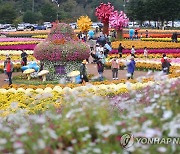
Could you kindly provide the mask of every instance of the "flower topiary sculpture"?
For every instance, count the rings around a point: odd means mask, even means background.
[[[82,61],[83,60],[89,58],[89,55],[90,51],[88,45],[83,42],[76,37],[76,35],[73,30],[68,24],[62,23],[58,23],[54,24],[49,34],[48,35],[47,39],[37,45],[34,50],[34,55],[37,60],[40,60],[43,65],[43,69],[48,70],[49,70],[49,74],[47,75],[47,79],[51,80],[55,79],[66,78],[68,73],[75,70],[79,70],[80,65]]]
[[[87,16],[81,16],[78,20],[77,18],[77,23],[78,27],[81,31],[85,33],[90,30],[92,23],[91,19]]]
[[[129,20],[124,12],[122,11],[119,13],[118,11],[114,11],[110,16],[109,18],[109,22],[111,27],[116,29],[117,31],[117,37],[118,39],[122,39],[122,31],[124,27],[128,26],[128,22]]]
[[[101,3],[96,9],[95,15],[97,16],[100,21],[104,24],[103,31],[104,34],[109,34],[109,29],[108,31],[109,25],[109,18],[111,14],[114,10],[114,7],[110,4],[112,3],[106,3],[108,4]]]

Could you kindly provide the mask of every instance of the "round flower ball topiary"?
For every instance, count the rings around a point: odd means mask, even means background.
[[[90,55],[90,50],[89,46],[85,43],[78,39],[72,28],[67,24],[63,23],[55,23],[57,24],[53,24],[53,26],[49,34],[48,35],[47,39],[37,45],[34,50],[34,57],[38,60],[40,60],[43,65],[43,69],[49,70],[49,74],[47,75],[47,79],[52,80],[54,80],[62,78],[67,78],[67,74],[72,71],[79,70],[80,65],[81,63],[84,59],[88,59]]]
[[[84,59],[90,58],[89,57],[89,55],[90,51],[88,45],[77,38],[76,35],[73,30],[68,24],[62,23],[56,23],[58,24],[54,24],[47,38],[42,42],[37,45],[34,50],[34,56],[37,60],[44,61],[42,60],[57,61],[65,61],[63,62],[70,61],[81,61]]]

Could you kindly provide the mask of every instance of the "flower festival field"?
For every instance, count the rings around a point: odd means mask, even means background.
[[[7,153],[11,152],[22,153],[26,152],[29,153],[35,152],[42,153],[49,153],[53,152],[61,153],[65,152],[76,153],[122,153],[127,151],[120,146],[121,135],[127,132],[131,132],[137,137],[176,137],[180,135],[178,131],[179,127],[178,119],[179,119],[179,90],[180,79],[171,79],[161,78],[158,76],[155,82],[150,82],[143,84],[132,84],[128,83],[116,86],[111,85],[107,86],[103,85],[97,86],[83,86],[71,89],[72,88],[65,88],[55,87],[52,89],[47,87],[45,90],[21,89],[16,90],[12,89],[7,90],[3,89],[0,90],[1,100],[1,115],[0,119],[1,123],[0,136],[1,140],[0,145],[2,153]],[[133,147],[128,149],[129,152],[138,153],[143,153],[147,150],[152,153],[162,152],[171,153],[176,153],[180,150],[178,145],[139,145],[138,143],[134,143]],[[101,97],[108,95],[96,96],[106,93],[119,90],[124,89],[120,94],[113,97]]]
[[[77,19],[77,26],[80,29],[73,30],[69,24],[56,22],[50,30],[13,32],[2,32],[6,37],[0,39],[0,82],[0,121],[0,153],[31,154],[122,154],[130,153],[135,154],[154,154],[159,153],[161,154],[180,153],[180,140],[176,143],[144,143],[137,142],[137,139],[180,139],[180,52],[180,48],[179,37],[177,43],[171,42],[172,33],[180,31],[168,30],[148,30],[150,38],[145,38],[145,29],[140,29],[137,33],[142,34],[142,39],[129,41],[128,29],[122,29],[127,25],[129,20],[123,11],[119,12],[109,3],[106,4],[102,3],[96,9],[96,17],[104,24],[103,31],[106,35],[109,32],[108,27],[108,23],[112,26],[112,30],[117,30],[117,41],[112,42],[112,50],[108,55],[105,63],[104,78],[103,82],[96,79],[97,72],[96,64],[92,63],[87,64],[87,75],[89,82],[79,84],[74,82],[76,76],[71,72],[75,72],[82,78],[83,78],[79,71],[80,67],[85,66],[85,59],[89,59],[90,51],[89,44],[76,36],[79,31],[86,33],[91,30],[92,20],[87,16],[82,16]],[[13,84],[8,85],[4,77],[7,77],[4,72],[4,62],[9,54],[14,65],[14,71],[12,80]],[[136,66],[134,74],[134,79],[128,79],[127,67],[130,56],[131,49],[134,44],[135,48],[135,57]],[[111,60],[115,57],[119,57],[120,65],[118,80],[112,80]],[[165,75],[162,71],[161,57],[165,53],[171,64],[169,74]],[[24,50],[28,55],[28,66],[21,66],[21,50]],[[118,52],[118,47],[121,42],[124,49],[121,58]],[[144,47],[147,47],[148,53],[147,57],[144,57]],[[118,40],[122,38],[123,35],[125,39],[121,41]],[[130,136],[130,138],[124,138],[124,136]]]

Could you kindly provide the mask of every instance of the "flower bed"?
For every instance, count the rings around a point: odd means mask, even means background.
[[[136,59],[136,69],[138,70],[142,70],[146,71],[151,70],[162,70],[162,65],[160,59],[159,60],[155,59],[157,60],[140,59]],[[170,73],[176,74],[178,70],[180,70],[180,62],[178,58],[177,60],[175,59],[173,63],[173,60],[171,64],[172,66],[170,68]],[[105,67],[110,68],[111,68],[111,63],[110,58],[112,57],[110,57],[106,59],[106,62]],[[124,68],[126,65],[126,61],[125,59],[121,59],[120,62],[120,64],[119,64],[121,68]],[[180,72],[177,74],[179,74]]]
[[[18,49],[19,50],[0,50],[0,55],[4,55],[4,56],[8,54],[11,56],[14,55],[19,55],[23,52],[22,51]],[[32,50],[24,50],[28,55],[32,55],[34,51]]]
[[[49,36],[47,35],[33,35],[32,38],[45,39]]]
[[[144,47],[147,47],[149,49],[179,49],[180,47],[180,43],[166,42],[160,42],[144,41],[115,41],[117,42],[112,42],[112,47],[113,49],[117,49],[119,45],[119,43],[122,43],[122,47],[123,46],[127,49],[131,49],[134,44],[135,48],[136,49],[144,49]]]
[[[166,80],[159,77],[159,80],[155,83],[149,83],[139,91],[132,91],[129,89],[133,89],[132,85],[126,86],[131,92],[116,97],[112,99],[105,99],[92,94],[89,90],[103,93],[107,89],[111,91],[110,86],[106,89],[103,85],[101,88],[89,89],[92,87],[83,87],[72,90],[67,88],[63,90],[58,88],[52,91],[51,89],[46,89],[46,91],[36,92],[30,89],[25,91],[21,88],[15,94],[13,88],[7,92],[0,92],[1,98],[7,98],[0,101],[4,103],[1,106],[1,115],[0,119],[1,123],[0,135],[1,141],[0,153],[75,153],[123,153],[124,151],[120,144],[121,135],[131,132],[136,137],[143,137],[150,138],[154,137],[159,138],[176,137],[180,135],[178,130],[179,128],[179,95],[180,87],[176,86],[180,84],[180,80],[176,79]],[[164,152],[171,153],[177,153],[180,149],[179,145],[164,145],[160,144],[154,145],[149,144],[145,145],[142,145],[135,142],[134,145],[126,150],[132,153],[145,153],[148,151],[151,153],[160,153]]]
[[[141,41],[150,41],[163,42],[172,42],[172,39],[170,38],[141,38]],[[178,38],[177,41],[180,42],[180,38]]]
[[[162,58],[162,52],[161,54],[157,53],[151,54],[150,52],[148,55],[148,58],[145,59],[159,58]],[[166,53],[166,56],[169,58],[180,58],[180,53]],[[111,53],[107,55],[109,56],[108,57],[111,59],[114,57],[116,57],[120,58],[119,54],[115,53],[117,54],[113,54]],[[135,55],[137,56],[135,57],[140,58],[145,58],[144,54],[143,53],[139,53]],[[123,51],[122,58],[124,58],[128,57],[130,53],[124,53]],[[114,50],[113,52],[118,52]]]
[[[37,42],[41,41],[44,39],[30,38],[0,38],[0,42],[35,42],[33,41]]]
[[[172,54],[179,55],[180,51],[180,48],[172,49],[174,48],[170,49],[164,48],[165,49],[160,49],[156,48],[158,49],[146,49],[148,50],[148,54],[161,54],[162,55],[164,53],[168,54]],[[144,49],[134,49],[136,50],[136,54],[143,54],[144,53]],[[131,50],[129,49],[124,49],[123,52],[123,54],[130,54],[131,52]],[[109,53],[112,54],[117,54],[118,52],[118,50],[116,49],[111,49],[113,50]]]
[[[37,44],[28,44],[24,43],[26,44],[22,44],[10,45],[6,45],[0,46],[0,50],[34,50],[34,49]]]
[[[165,39],[170,38],[172,37],[172,34],[157,34],[149,33],[148,37],[151,38],[167,38]],[[144,32],[141,36],[141,34],[139,31],[138,36],[140,39],[142,36],[142,39],[146,38],[146,34]],[[123,34],[123,36],[125,39],[129,39],[129,34]],[[180,39],[180,36],[178,36],[179,37]]]

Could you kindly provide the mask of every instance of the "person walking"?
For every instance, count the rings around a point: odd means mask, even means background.
[[[147,29],[145,32],[146,39],[147,38],[149,37],[149,33]]]
[[[104,65],[100,59],[97,61],[97,68],[99,75],[99,80],[102,81],[103,81],[103,75],[104,69]]]
[[[148,52],[147,47],[144,47],[144,57],[147,58],[148,56]]]
[[[23,50],[22,49],[21,58],[21,64],[22,66],[26,66],[27,64],[27,56],[28,56],[26,52]]]
[[[123,51],[124,48],[120,42],[118,49],[119,56],[121,59]]]
[[[11,58],[9,57],[8,56],[7,61],[5,65],[5,69],[9,80],[9,85],[13,84],[12,83],[12,77],[13,67],[13,63],[11,62]]]
[[[167,75],[168,73],[169,75],[170,65],[171,67],[170,60],[167,59],[167,57],[164,57],[164,59],[162,63],[162,69],[163,73]]]
[[[109,52],[113,51],[112,50],[111,46],[107,43],[104,45],[104,54],[107,59],[107,57]]]
[[[7,74],[6,70],[7,58],[9,58],[9,54],[6,55],[6,60],[4,62],[4,72],[6,76]],[[9,81],[8,77],[7,79],[4,79],[4,81],[8,82]]]
[[[130,60],[127,64],[127,69],[128,75],[127,79],[130,80],[128,79],[133,79],[134,71],[135,71],[135,67],[136,63],[135,64],[134,58],[132,55]]]
[[[99,53],[98,58],[102,63],[104,65],[106,60],[104,59],[106,58],[103,52],[104,51],[100,51],[100,55]]]
[[[135,47],[133,44],[131,51],[131,57],[132,55],[135,59],[135,52],[136,54]]]
[[[87,62],[86,60],[83,60],[81,65],[80,68],[80,73],[81,83],[88,82],[89,81],[87,75],[87,70],[86,66]]]
[[[95,47],[93,39],[91,37],[89,40],[90,51],[92,52],[94,49],[94,45]]]
[[[112,72],[112,76],[113,80],[118,80],[118,76],[119,64],[119,59],[118,61],[117,57],[116,57],[112,59],[111,63],[112,65],[111,66]]]

